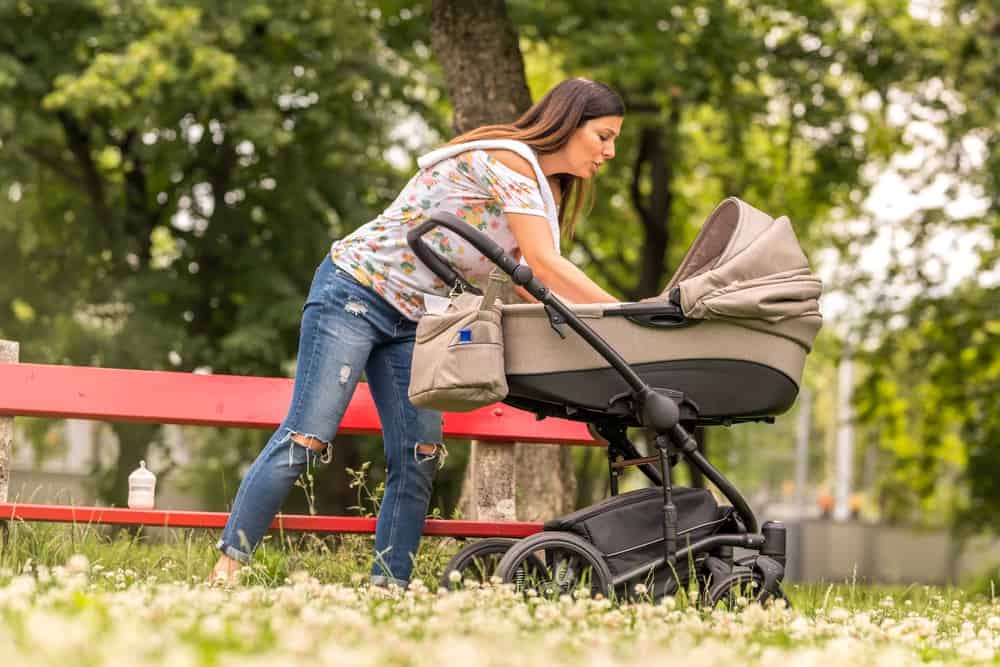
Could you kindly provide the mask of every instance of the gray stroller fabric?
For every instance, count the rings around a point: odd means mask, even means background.
[[[569,308],[622,356],[651,386],[678,390],[698,406],[699,417],[720,419],[781,414],[794,403],[806,358],[823,322],[817,305],[822,283],[812,272],[787,217],[775,219],[734,197],[716,206],[663,294],[646,300],[644,305],[663,304],[665,313],[675,288],[686,320],[678,326],[659,325],[633,316],[635,305],[623,303],[575,304]],[[557,335],[542,304],[513,304],[502,307],[506,370],[511,397],[596,410],[606,410],[613,399],[630,389],[597,351],[572,331]]]
[[[798,319],[795,327],[786,327],[787,331],[803,345],[810,347],[822,324],[818,303],[822,288],[821,280],[813,274],[787,217],[773,218],[737,198],[727,198],[715,209],[706,222],[678,270],[662,294],[653,300],[665,300],[675,286],[680,290],[682,310],[687,317],[694,319],[719,319],[756,320],[773,324]]]

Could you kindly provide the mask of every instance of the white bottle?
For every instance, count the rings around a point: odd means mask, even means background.
[[[128,506],[133,509],[152,509],[154,505],[155,489],[156,479],[155,475],[146,468],[144,459],[138,468],[129,475],[129,483]]]

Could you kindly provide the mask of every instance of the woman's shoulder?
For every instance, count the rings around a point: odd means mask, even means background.
[[[501,148],[482,151],[488,157],[521,176],[537,184],[537,175],[531,163],[521,155],[511,150]],[[561,184],[557,178],[549,177],[547,181],[554,200],[557,205],[561,204],[562,194]]]
[[[492,148],[481,151],[486,155],[511,170],[521,175],[534,180],[537,178],[532,164],[523,156],[511,149],[505,148]]]

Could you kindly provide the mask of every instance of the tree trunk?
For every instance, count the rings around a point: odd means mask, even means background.
[[[519,47],[516,29],[508,17],[504,0],[479,0],[475,3],[464,0],[433,0],[431,14],[431,40],[433,49],[445,72],[446,86],[454,108],[453,126],[457,134],[487,124],[511,122],[530,106],[531,99],[525,76],[523,60]]]
[[[631,187],[633,205],[638,213],[644,230],[644,240],[641,253],[639,280],[631,296],[635,300],[650,297],[660,293],[666,283],[666,277],[670,269],[667,257],[670,239],[669,223],[673,199],[672,182],[674,175],[673,156],[669,154],[669,148],[677,145],[677,131],[680,120],[680,108],[675,101],[664,125],[646,125],[641,129],[639,148],[636,159]],[[692,487],[704,488],[706,483],[701,471],[693,464],[688,463]],[[704,428],[696,427],[693,434],[703,455],[706,451],[708,434]]]
[[[679,109],[675,106],[671,111],[664,125],[646,124],[641,130],[631,186],[631,198],[643,228],[644,237],[641,254],[638,283],[630,296],[635,300],[657,295],[665,285],[664,276],[668,270],[666,253],[670,242],[669,223],[674,195],[672,191],[674,172],[673,156],[667,152],[676,140],[676,132],[680,116]]]
[[[503,0],[433,0],[431,15],[431,41],[433,49],[444,70],[447,88],[454,108],[453,126],[457,134],[483,125],[511,122],[531,105],[516,29],[510,20]],[[464,517],[472,519],[510,519],[531,520],[555,516],[572,508],[575,492],[575,479],[570,453],[566,447],[524,444],[473,442],[459,506]]]

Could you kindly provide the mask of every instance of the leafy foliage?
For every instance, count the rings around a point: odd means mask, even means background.
[[[928,79],[912,89],[907,122],[933,130],[907,134],[899,148],[925,156],[905,173],[915,191],[946,182],[941,199],[917,210],[899,226],[898,233],[911,243],[890,255],[883,287],[860,326],[861,356],[871,373],[858,393],[860,415],[885,453],[880,489],[881,503],[888,516],[912,519],[919,515],[953,518],[959,531],[996,530],[1000,516],[995,480],[1000,471],[1000,290],[996,268],[1000,252],[1000,134],[997,50],[1000,46],[1000,14],[992,2],[946,2],[939,14],[927,18],[938,23],[940,40],[922,52]],[[934,247],[950,236],[973,241],[960,266],[951,266]],[[949,205],[961,194],[978,202],[972,214],[949,212]],[[958,270],[968,276],[956,285],[948,276]]]
[[[673,3],[559,2],[549,3],[511,2],[529,36],[544,41],[561,54],[566,73],[597,77],[622,92],[629,112],[619,154],[600,184],[613,195],[598,198],[591,221],[579,234],[578,248],[612,289],[629,298],[647,296],[660,290],[713,205],[724,197],[736,194],[764,210],[789,216],[806,242],[821,236],[821,226],[835,208],[849,210],[862,200],[869,184],[861,178],[860,167],[874,156],[890,154],[894,146],[885,124],[862,106],[863,95],[883,95],[889,84],[915,75],[907,55],[924,36],[906,15],[904,2],[847,5],[820,2],[688,2]]]
[[[273,375],[292,371],[302,297],[328,242],[367,220],[393,198],[413,166],[412,155],[450,133],[443,78],[429,48],[428,3],[399,0],[252,0],[244,3],[92,0],[0,0],[0,265],[0,336],[22,341],[22,360]],[[625,2],[510,0],[534,97],[566,75],[583,75],[606,81],[624,94],[629,110],[617,157],[601,176],[593,214],[579,229],[571,256],[613,292],[630,299],[659,291],[710,209],[724,196],[737,195],[770,212],[789,215],[810,252],[836,247],[844,267],[854,265],[879,232],[878,224],[859,225],[872,184],[900,152],[917,151],[903,171],[917,186],[948,176],[947,193],[965,188],[985,203],[982,213],[962,217],[940,204],[925,208],[899,224],[912,246],[888,257],[884,285],[906,288],[863,291],[874,280],[861,276],[837,286],[866,307],[857,347],[870,374],[858,394],[859,420],[878,448],[880,503],[892,518],[968,513],[970,528],[995,526],[1000,519],[993,481],[1000,472],[997,390],[998,304],[995,269],[1000,252],[999,14],[991,0],[949,0],[921,15],[904,0],[832,2],[828,0]],[[978,234],[978,274],[956,287],[924,251],[942,230]],[[818,347],[809,381],[820,390],[843,348],[838,343]],[[156,436],[116,428],[132,459]],[[210,449],[252,445],[215,437],[204,456],[235,463]],[[125,457],[105,486],[110,497],[131,468]],[[728,455],[738,445],[734,436],[719,435],[718,450]]]
[[[207,366],[218,372],[282,374],[294,354],[302,297],[326,243],[367,220],[395,191],[403,178],[383,156],[394,143],[388,130],[424,105],[406,89],[408,65],[382,46],[364,7],[351,2],[185,3],[150,1],[131,3],[97,0],[60,3],[6,2],[0,4],[0,136],[0,183],[9,195],[3,206],[0,254],[9,270],[0,292],[5,308],[0,335],[22,341],[24,361],[67,361],[120,367],[192,369]],[[124,447],[136,458],[147,445],[116,426]],[[119,497],[129,467],[123,461],[108,491]]]

